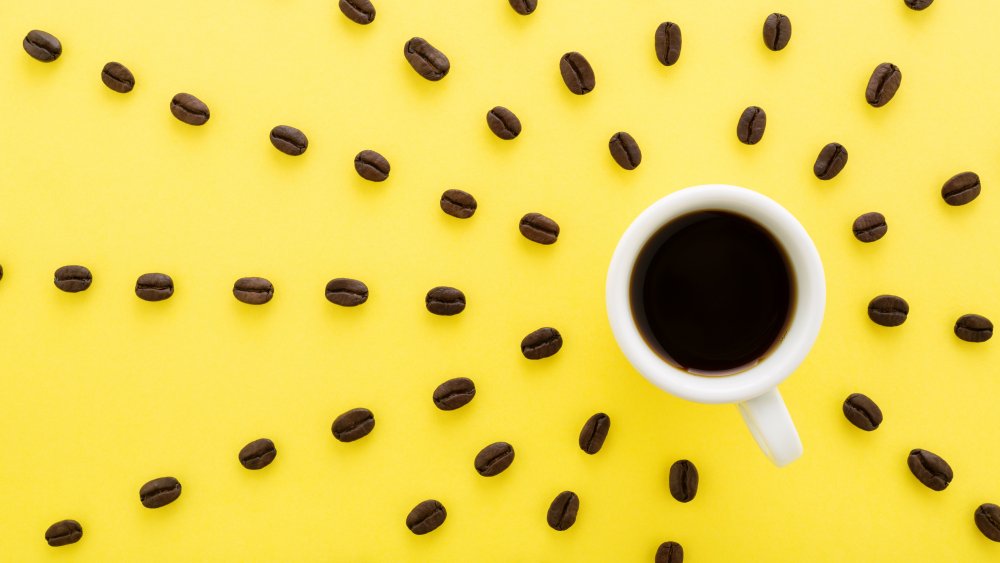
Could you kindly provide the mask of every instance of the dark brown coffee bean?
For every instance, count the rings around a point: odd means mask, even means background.
[[[579,446],[585,453],[593,455],[601,450],[610,428],[610,417],[604,413],[596,413],[588,419],[583,427],[579,436]]]
[[[875,212],[869,212],[858,217],[854,222],[852,228],[854,235],[859,241],[867,243],[873,242],[882,238],[887,232],[887,223],[885,217],[881,213]]]
[[[908,304],[903,298],[892,295],[879,295],[871,300],[868,306],[868,315],[871,320],[877,324],[886,327],[895,327],[904,323],[907,319],[909,308]]]
[[[135,293],[141,299],[152,302],[161,301],[169,298],[173,295],[174,289],[174,285],[171,277],[165,274],[159,273],[148,273],[140,276],[137,280],[135,287]]]
[[[545,245],[550,245],[557,241],[560,231],[558,224],[553,220],[539,213],[528,213],[522,217],[519,223],[519,230],[524,237],[534,242]]]
[[[684,554],[682,546],[678,543],[673,541],[669,541],[661,544],[658,548],[655,556],[654,563],[683,563]]]
[[[104,84],[110,89],[119,93],[128,93],[134,88],[135,82],[134,76],[130,70],[119,62],[109,62],[102,68],[101,78]]]
[[[436,315],[447,316],[452,316],[461,313],[466,308],[466,298],[462,291],[452,287],[440,286],[431,289],[427,294],[425,298],[425,304],[428,311]]]
[[[268,302],[272,299],[274,292],[274,288],[270,281],[263,278],[255,277],[245,277],[237,280],[234,285],[233,289],[233,293],[237,300],[244,303],[254,305],[260,305]]]
[[[63,291],[73,293],[84,291],[89,288],[92,282],[92,276],[90,270],[83,266],[73,265],[59,267],[55,272],[54,277],[54,282],[57,288]]]
[[[373,413],[369,410],[365,408],[355,408],[340,415],[336,418],[332,426],[332,432],[335,438],[342,442],[352,442],[368,435],[373,429],[375,425],[375,421]]]
[[[272,129],[269,136],[272,144],[275,148],[284,153],[293,156],[297,156],[303,154],[306,150],[308,146],[308,140],[305,134],[297,128],[285,125],[279,125]]]
[[[181,485],[177,479],[173,477],[163,477],[161,478],[153,479],[142,486],[139,492],[141,502],[145,507],[150,509],[162,507],[175,501],[181,495]]]
[[[925,9],[930,6],[933,2],[933,0],[903,0],[906,6],[914,10],[920,11]]]
[[[666,66],[670,66],[676,63],[680,56],[682,44],[682,36],[680,27],[676,24],[671,22],[664,22],[659,25],[654,36],[654,43],[657,60],[662,64]]]
[[[537,0],[508,0],[512,8],[520,15],[530,15],[537,7]]]
[[[993,325],[991,321],[982,316],[974,314],[967,314],[960,317],[956,322],[954,328],[954,332],[958,338],[965,341],[975,343],[979,343],[987,341],[992,337]]]
[[[172,98],[170,105],[171,113],[179,120],[187,124],[197,126],[205,124],[210,119],[210,112],[208,106],[203,102],[191,94],[183,93],[179,93]]]
[[[986,503],[979,506],[974,513],[974,520],[977,527],[985,537],[995,542],[1000,542],[1000,506],[990,503]]]
[[[762,139],[766,125],[766,114],[764,110],[756,106],[750,106],[744,110],[738,122],[737,131],[738,138],[742,143],[750,145],[756,144]]]
[[[821,150],[815,162],[813,170],[816,177],[822,180],[830,180],[839,174],[845,166],[848,160],[848,153],[845,147],[838,143],[832,142],[824,146]]]
[[[486,117],[488,126],[493,133],[498,137],[504,140],[510,140],[515,138],[520,134],[522,127],[520,120],[513,112],[506,108],[501,106],[496,106],[488,112]]]
[[[433,402],[440,410],[449,411],[457,409],[469,403],[474,397],[476,393],[476,389],[473,381],[469,378],[462,377],[451,379],[443,383],[436,388],[433,394]]]
[[[548,327],[544,327],[534,331],[523,338],[521,344],[521,350],[524,357],[530,360],[537,360],[547,358],[556,354],[561,348],[563,344],[563,340],[558,330]]]
[[[357,154],[354,160],[354,165],[357,172],[362,178],[375,182],[381,182],[387,179],[390,171],[390,165],[386,158],[377,152],[370,150],[363,150]]]
[[[763,36],[766,47],[773,51],[781,51],[788,43],[792,33],[792,28],[790,20],[787,16],[779,13],[772,13],[766,18],[763,29]]]
[[[356,279],[344,278],[335,278],[328,282],[325,289],[325,295],[328,301],[337,305],[348,307],[354,307],[362,304],[367,301],[369,293],[368,287],[362,282]]]
[[[406,526],[413,534],[420,535],[426,534],[440,527],[445,521],[447,514],[444,506],[437,500],[430,499],[422,502],[417,505],[411,510],[406,519]]]
[[[901,81],[901,72],[898,67],[890,63],[881,63],[875,69],[868,83],[865,94],[867,102],[874,107],[881,107],[888,103],[893,97],[899,88]]]
[[[351,20],[358,24],[365,25],[369,24],[375,19],[376,11],[370,0],[339,0],[339,7],[343,14]]]
[[[82,526],[76,521],[67,519],[52,524],[45,532],[45,539],[48,545],[55,547],[72,544],[77,542],[82,538],[83,532]]]
[[[3,276],[3,268],[1,264],[0,266],[0,280],[2,280]]]
[[[609,142],[609,149],[614,160],[623,168],[627,170],[632,170],[639,166],[641,162],[642,156],[640,148],[632,136],[626,132],[618,132],[612,136]]]
[[[494,476],[506,470],[513,462],[515,455],[514,449],[509,443],[503,442],[496,442],[485,447],[478,453],[474,461],[474,467],[479,474],[486,477]]]
[[[669,474],[669,487],[671,495],[677,500],[684,503],[688,502],[694,499],[696,495],[699,483],[699,478],[697,470],[694,464],[687,460],[679,460],[671,466]]]
[[[582,95],[590,92],[596,87],[596,80],[594,72],[590,64],[583,55],[577,52],[568,52],[560,60],[560,71],[564,82],[570,91],[577,95]]]
[[[913,449],[909,454],[907,462],[909,468],[914,475],[922,484],[935,491],[942,491],[949,485],[953,478],[953,471],[947,462],[932,452],[920,449]]]
[[[859,393],[853,393],[847,397],[843,404],[842,409],[845,416],[852,424],[861,429],[867,431],[873,431],[882,423],[883,417],[881,410],[869,397]]]
[[[251,442],[242,448],[238,455],[239,462],[247,469],[252,470],[258,470],[263,468],[270,464],[274,459],[276,455],[276,449],[272,440],[266,438],[262,438]]]
[[[60,41],[52,35],[46,32],[38,30],[31,30],[25,37],[22,44],[25,51],[32,57],[43,62],[52,62],[59,58],[62,52],[62,47]]]
[[[942,187],[941,194],[946,203],[953,206],[958,206],[966,204],[974,200],[980,195],[981,189],[981,184],[980,179],[976,173],[972,172],[964,172],[956,175],[949,179]]]
[[[446,55],[425,40],[419,37],[413,37],[404,44],[404,56],[415,71],[424,78],[431,81],[438,81],[447,75],[450,69],[450,62]]]
[[[475,212],[477,208],[477,203],[474,197],[470,194],[464,191],[456,189],[449,189],[442,194],[440,202],[441,209],[447,214],[457,218],[464,219],[471,217]]]
[[[574,492],[568,491],[562,491],[551,503],[547,513],[547,521],[549,526],[558,531],[565,531],[575,523],[580,505],[579,498]]]

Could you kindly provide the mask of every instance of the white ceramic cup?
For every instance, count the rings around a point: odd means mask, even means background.
[[[797,369],[811,348],[820,329],[825,307],[825,283],[823,267],[815,246],[803,227],[791,213],[766,196],[741,187],[713,184],[687,188],[663,197],[642,212],[627,229],[618,243],[609,267],[606,290],[606,304],[611,327],[619,346],[635,369],[653,384],[681,398],[702,403],[736,403],[751,433],[765,454],[778,466],[783,466],[802,456],[802,444],[777,386]],[[721,210],[747,217],[768,230],[784,249],[792,270],[795,290],[794,306],[785,333],[762,360],[741,372],[725,376],[701,376],[692,374],[665,361],[646,344],[633,318],[630,297],[631,276],[636,259],[646,242],[664,225],[685,214],[705,210]]]

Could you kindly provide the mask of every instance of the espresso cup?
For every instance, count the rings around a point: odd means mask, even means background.
[[[606,306],[611,327],[618,345],[637,371],[656,386],[680,398],[702,403],[735,403],[755,440],[766,455],[778,466],[786,465],[803,455],[801,441],[777,386],[796,370],[811,349],[822,323],[826,292],[823,266],[814,244],[803,227],[792,214],[770,198],[748,189],[727,185],[713,184],[686,188],[662,198],[640,213],[621,237],[609,266],[606,289]],[[783,253],[794,288],[783,331],[759,360],[738,370],[707,377],[668,361],[644,337],[633,309],[633,274],[638,259],[648,241],[677,219],[697,212],[721,212],[747,219],[767,232]]]

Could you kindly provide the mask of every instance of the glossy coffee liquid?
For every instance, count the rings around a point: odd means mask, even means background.
[[[638,257],[631,278],[630,299],[633,316],[646,343],[668,362],[697,375],[716,376],[730,375],[754,366],[764,358],[784,334],[795,299],[793,274],[783,249],[768,231],[748,218],[724,211],[701,211],[679,217],[662,228],[645,244]]]

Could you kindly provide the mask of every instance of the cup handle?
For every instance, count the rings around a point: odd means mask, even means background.
[[[803,449],[799,436],[785,404],[778,390],[774,388],[755,398],[738,403],[738,407],[751,433],[759,446],[771,461],[780,468],[801,457]]]

